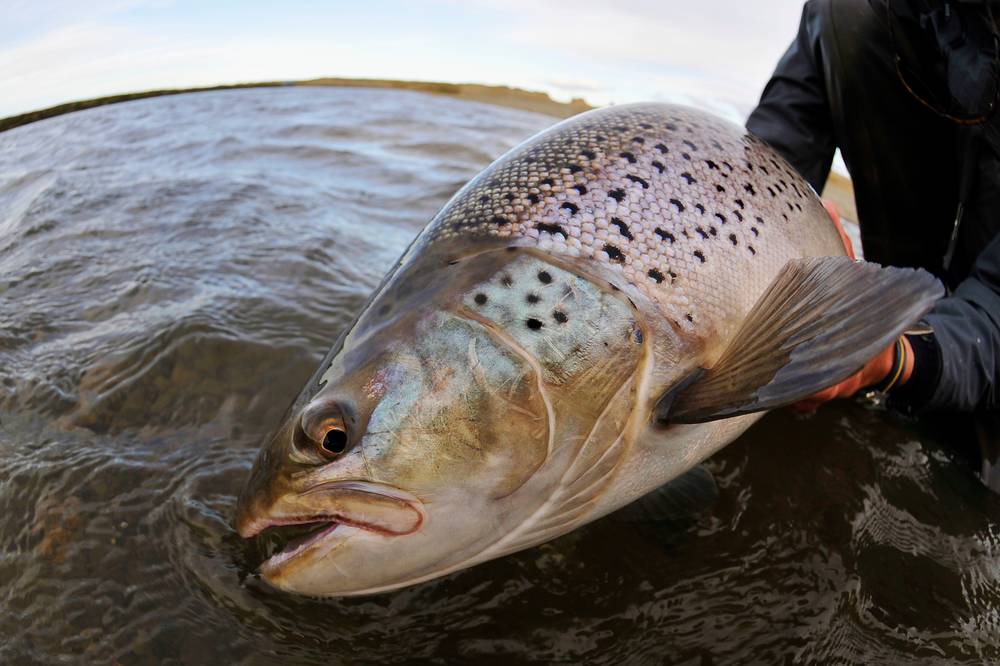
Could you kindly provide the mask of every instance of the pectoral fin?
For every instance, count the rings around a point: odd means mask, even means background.
[[[660,420],[677,423],[700,423],[789,405],[849,377],[909,327],[914,325],[944,293],[941,284],[930,274],[921,270],[884,267],[843,257],[791,259],[754,306],[718,362],[662,397],[655,413]]]

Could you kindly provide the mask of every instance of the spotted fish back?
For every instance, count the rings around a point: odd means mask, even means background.
[[[838,236],[811,187],[782,158],[760,140],[734,124],[693,108],[660,104],[641,104],[601,109],[564,121],[508,152],[463,188],[433,220],[420,242],[445,242],[486,235],[518,245],[532,245],[554,254],[598,262],[621,273],[681,329],[708,324],[721,333],[744,315],[787,260],[792,257],[844,254]]]

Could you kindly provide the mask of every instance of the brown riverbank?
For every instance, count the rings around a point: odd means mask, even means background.
[[[67,103],[0,119],[0,132],[9,129],[54,116],[98,106],[152,97],[185,93],[211,91],[252,87],[313,86],[365,87],[403,89],[453,97],[466,100],[483,102],[565,118],[593,108],[582,99],[575,99],[568,103],[559,102],[552,99],[545,93],[504,86],[493,86],[464,83],[459,84],[439,82],[407,81],[376,79],[322,78],[302,81],[282,82],[274,81],[192,88],[163,89],[109,96]]]

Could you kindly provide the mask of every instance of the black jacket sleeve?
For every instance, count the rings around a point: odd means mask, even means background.
[[[771,145],[796,168],[817,192],[821,192],[829,171],[836,148],[832,118],[827,98],[821,63],[819,13],[814,3],[807,3],[804,8],[798,34],[779,62],[764,90],[760,101],[746,122],[747,129]]]
[[[939,301],[926,319],[934,330],[933,339],[936,349],[925,344],[915,347],[916,358],[911,399],[913,408],[929,410],[949,409],[962,411],[993,410],[1000,408],[1000,236],[996,236],[977,258],[971,273],[956,289],[952,295]]]

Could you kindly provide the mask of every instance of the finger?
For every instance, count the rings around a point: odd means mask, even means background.
[[[828,200],[823,200],[823,204],[826,209],[838,232],[844,245],[847,255],[852,259],[857,259],[853,249],[853,245],[843,226],[838,212],[834,203]]]

